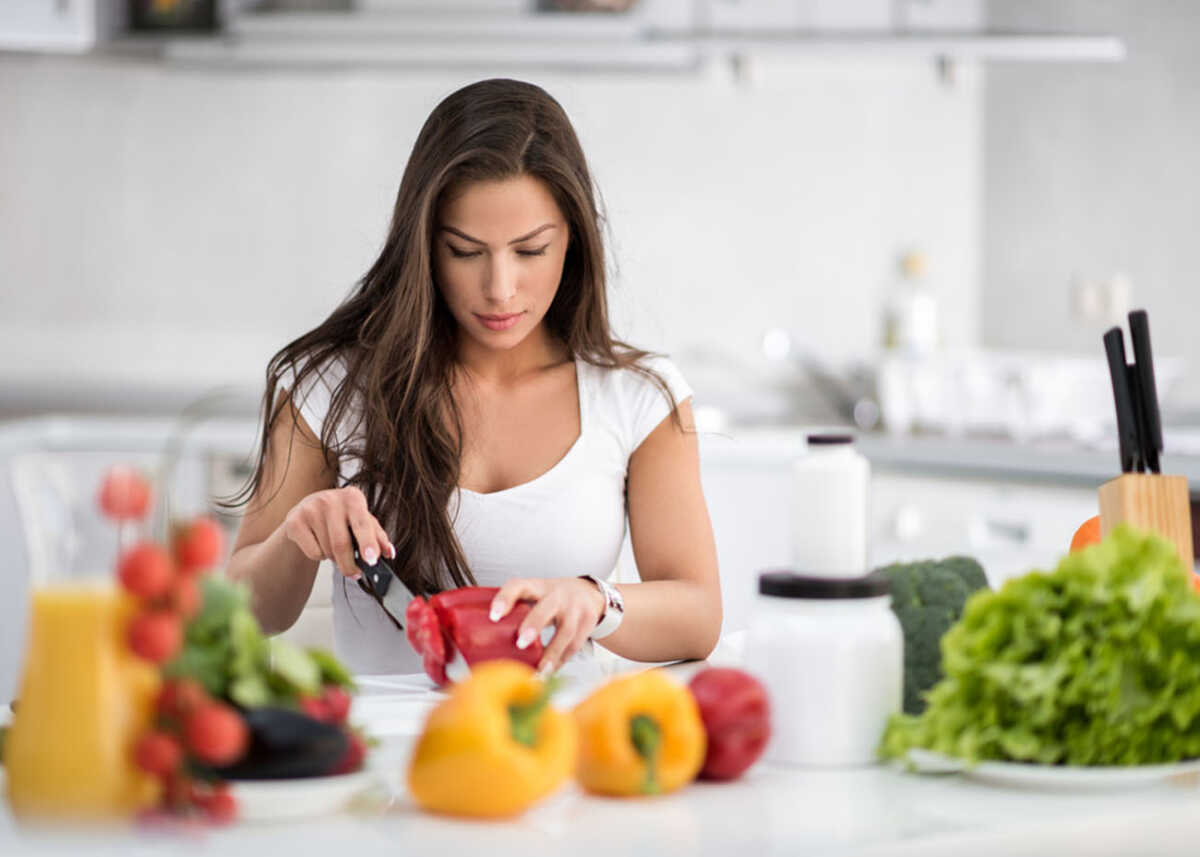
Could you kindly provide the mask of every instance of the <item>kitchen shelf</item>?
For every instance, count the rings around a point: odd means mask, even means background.
[[[170,62],[237,67],[373,67],[418,68],[491,66],[599,71],[690,71],[713,59],[764,57],[775,59],[829,58],[1009,62],[1116,62],[1125,58],[1125,44],[1116,36],[1001,32],[930,32],[778,30],[700,30],[662,24],[636,15],[552,12],[462,14],[451,12],[276,12],[234,16],[224,33],[211,37],[136,37],[123,40],[115,49],[128,51],[132,45]]]

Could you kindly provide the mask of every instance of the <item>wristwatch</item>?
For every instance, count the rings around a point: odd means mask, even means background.
[[[616,631],[622,621],[624,613],[623,597],[617,589],[606,581],[589,574],[578,576],[595,584],[605,597],[605,609],[598,623],[589,636],[593,640],[601,639]]]

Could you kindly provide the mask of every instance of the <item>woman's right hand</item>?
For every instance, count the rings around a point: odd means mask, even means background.
[[[351,531],[359,546],[362,557],[370,565],[374,565],[381,555],[395,559],[395,548],[377,519],[369,512],[365,496],[358,487],[348,487],[323,490],[309,494],[289,511],[283,523],[284,536],[291,541],[312,561],[331,559],[343,575],[355,580],[362,575],[354,561]]]

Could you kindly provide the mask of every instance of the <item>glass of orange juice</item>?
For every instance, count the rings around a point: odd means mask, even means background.
[[[12,473],[29,562],[29,617],[22,675],[13,720],[5,741],[6,795],[14,815],[21,820],[113,820],[128,817],[157,801],[159,784],[135,765],[133,749],[138,738],[152,725],[160,679],[158,668],[134,655],[126,642],[127,627],[137,607],[136,600],[117,585],[116,565],[121,543],[136,537],[137,524],[117,525],[104,519],[95,500],[105,464],[94,454],[37,451],[13,458]]]

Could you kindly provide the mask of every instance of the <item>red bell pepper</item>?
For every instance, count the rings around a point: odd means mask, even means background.
[[[752,676],[738,669],[713,667],[703,670],[692,678],[689,687],[698,705],[708,739],[706,757],[699,776],[704,779],[727,780],[736,778],[754,763],[762,753],[770,736],[770,708],[766,691],[762,684]]]
[[[406,609],[406,635],[414,650],[423,657],[425,671],[438,686],[449,684],[445,668],[456,652],[460,653],[468,666],[494,659],[512,659],[536,667],[542,658],[543,646],[538,638],[523,650],[516,647],[517,631],[532,607],[531,602],[518,602],[499,622],[490,620],[490,605],[499,587],[475,587],[458,588],[434,595],[428,601],[416,596]]]

